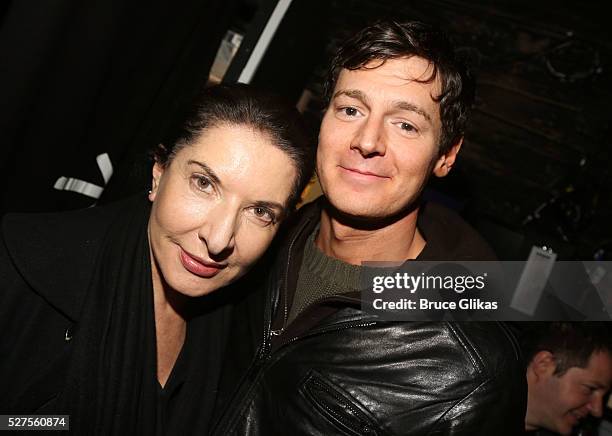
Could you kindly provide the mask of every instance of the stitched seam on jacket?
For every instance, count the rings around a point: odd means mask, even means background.
[[[446,417],[455,409],[475,394],[479,389],[491,381],[487,379],[483,381],[473,389],[467,394],[456,402],[448,409],[444,413],[435,423],[432,427],[431,431],[428,432],[428,435],[433,435],[441,423],[446,422]]]
[[[453,334],[462,347],[465,351],[469,357],[475,369],[480,373],[485,373],[485,365],[483,360],[476,348],[470,340],[458,329],[451,323],[446,323]]]

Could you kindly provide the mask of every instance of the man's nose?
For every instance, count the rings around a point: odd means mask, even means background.
[[[595,395],[591,400],[589,404],[589,410],[590,414],[596,417],[601,417],[603,413],[603,396],[601,395]]]
[[[239,210],[235,207],[229,204],[220,203],[211,208],[206,216],[205,222],[200,227],[198,233],[199,237],[206,245],[208,253],[214,261],[226,257],[232,252],[235,247],[235,236],[239,220]]]
[[[363,157],[384,156],[386,150],[384,126],[384,121],[381,117],[369,116],[362,124],[351,142],[351,149],[359,151]]]

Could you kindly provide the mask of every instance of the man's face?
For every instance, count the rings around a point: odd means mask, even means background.
[[[554,369],[542,377],[541,383],[537,383],[535,390],[539,413],[537,417],[537,426],[565,435],[571,434],[572,428],[583,418],[590,414],[597,417],[602,416],[603,398],[612,383],[612,356],[606,352],[597,352],[592,354],[588,364],[585,368],[572,367],[561,376],[553,375]]]
[[[439,156],[438,145],[441,134],[441,123],[438,103],[432,99],[440,94],[439,79],[424,84],[431,75],[433,66],[423,58],[413,57],[388,60],[381,65],[381,61],[372,61],[364,68],[356,70],[342,70],[339,75],[330,104],[324,116],[321,126],[317,156],[317,172],[323,192],[334,207],[347,215],[374,219],[392,216],[405,209],[413,203],[419,195],[432,171],[439,176],[446,175],[459,147],[454,147],[447,155]]]

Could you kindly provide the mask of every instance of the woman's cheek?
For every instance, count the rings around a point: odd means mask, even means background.
[[[273,238],[277,232],[277,228],[262,228],[257,231],[253,231],[240,238],[237,242],[237,254],[240,258],[240,262],[243,266],[248,267],[262,256],[271,243]]]

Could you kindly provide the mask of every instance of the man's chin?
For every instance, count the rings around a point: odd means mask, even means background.
[[[418,209],[418,202],[414,202],[409,206],[403,209],[396,210],[387,208],[388,205],[381,205],[376,201],[366,201],[362,198],[355,201],[349,201],[345,198],[335,202],[327,199],[326,205],[326,209],[330,216],[336,220],[354,228],[372,229],[385,227],[403,218]]]
[[[557,428],[554,430],[561,435],[571,435],[572,433],[573,428],[578,424],[578,420],[572,419],[567,419],[567,418],[562,422],[558,423]]]

